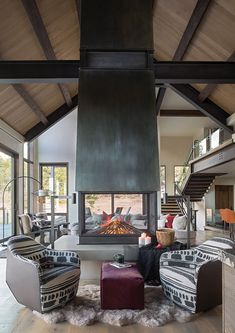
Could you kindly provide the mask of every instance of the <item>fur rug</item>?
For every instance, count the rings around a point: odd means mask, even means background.
[[[91,325],[98,322],[119,326],[123,326],[133,324],[139,324],[148,327],[155,327],[164,325],[174,320],[181,322],[186,322],[195,318],[195,316],[175,305],[165,297],[161,288],[162,287],[145,287],[145,310],[102,310],[100,307],[100,287],[96,285],[87,285],[85,286],[79,286],[77,297],[63,308],[56,309],[46,314],[41,314],[34,311],[35,314],[46,322],[52,324],[66,321],[73,325],[82,326]]]

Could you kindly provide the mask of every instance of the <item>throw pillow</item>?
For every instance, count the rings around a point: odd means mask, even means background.
[[[158,222],[158,229],[160,229],[165,228],[166,220],[164,219],[159,219]]]
[[[186,225],[187,221],[185,214],[184,216],[176,216],[173,222],[173,229],[178,230],[184,230],[186,229]]]
[[[173,221],[175,217],[175,216],[168,214],[166,218],[167,221],[165,225],[167,229],[168,228],[172,228]]]

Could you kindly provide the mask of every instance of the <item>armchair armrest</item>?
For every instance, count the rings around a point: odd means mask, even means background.
[[[80,260],[79,256],[76,252],[72,251],[68,251],[62,250],[64,251],[56,250],[51,250],[47,249],[45,252],[45,256],[47,260],[47,262],[55,264],[64,265],[72,265],[77,267],[80,268]]]
[[[195,263],[196,255],[197,251],[194,249],[190,249],[188,250],[179,250],[167,252],[163,253],[160,258],[160,267],[165,266],[182,266],[195,267]]]
[[[7,284],[10,289],[18,302],[28,307],[37,311],[41,311],[40,296],[40,268],[39,263],[19,255],[13,255],[8,249],[7,254],[6,281]]]

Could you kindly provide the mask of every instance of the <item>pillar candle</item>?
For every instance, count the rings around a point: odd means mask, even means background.
[[[143,247],[141,246],[145,245],[145,237],[139,237],[138,240],[139,247]]]
[[[145,245],[151,244],[151,237],[149,236],[148,235],[145,239]]]

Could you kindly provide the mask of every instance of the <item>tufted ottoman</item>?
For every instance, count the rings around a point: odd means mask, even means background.
[[[101,309],[144,309],[144,281],[142,276],[134,263],[132,267],[120,269],[112,266],[108,263],[103,263],[101,270],[101,278],[100,282],[101,286]]]

